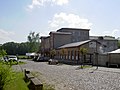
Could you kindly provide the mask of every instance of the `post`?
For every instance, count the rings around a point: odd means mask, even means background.
[[[97,66],[96,70],[97,68],[98,70],[98,52],[95,52],[95,58]]]

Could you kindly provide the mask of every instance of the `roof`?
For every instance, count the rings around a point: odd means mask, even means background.
[[[93,40],[87,40],[85,41],[78,42],[67,44],[66,44],[58,48],[64,48],[75,47],[80,46]]]
[[[56,34],[60,34],[71,35],[71,33],[69,32],[50,32],[51,35],[51,33]]]
[[[118,54],[119,53],[120,55],[120,49],[116,49],[118,50],[115,50],[107,53],[109,54],[113,54],[114,53]]]
[[[49,36],[41,36],[40,39],[43,39],[41,38],[45,39],[51,37]]]
[[[99,40],[97,39],[103,38],[103,40],[118,40],[114,38],[116,37],[104,36],[90,36],[90,39],[93,40],[94,39],[95,40]]]
[[[91,29],[87,29],[77,28],[62,28],[56,31],[58,32],[64,29],[67,30],[85,30],[89,31]]]

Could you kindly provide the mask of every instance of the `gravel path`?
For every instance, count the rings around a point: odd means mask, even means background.
[[[111,68],[99,67],[99,69],[97,70],[94,69],[97,67],[82,69],[76,69],[80,66],[64,65],[49,65],[45,62],[38,62],[28,61],[24,61],[28,63],[20,66],[24,69],[27,69],[31,71],[36,71],[41,73],[46,82],[46,83],[50,84],[55,85],[55,90],[120,90],[120,69]],[[42,77],[37,77],[40,78]]]

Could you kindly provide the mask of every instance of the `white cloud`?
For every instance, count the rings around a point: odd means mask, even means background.
[[[52,2],[58,5],[68,4],[69,2],[69,0],[52,0]]]
[[[54,4],[62,6],[62,5],[70,3],[69,2],[69,0],[32,0],[32,3],[29,5],[28,6],[27,10],[32,9],[35,7],[39,7],[44,5],[48,3],[50,3],[52,6]]]
[[[14,32],[8,32],[2,29],[0,29],[0,44],[3,43],[10,41],[15,41],[11,39],[11,36],[14,35]]]
[[[49,21],[49,27],[52,29],[57,29],[63,27],[76,28],[81,28],[90,29],[92,25],[92,23],[90,23],[89,24],[88,19],[82,18],[80,16],[73,14],[68,14],[62,12],[58,14],[57,15],[56,13],[51,21]]]
[[[39,6],[43,5],[43,0],[32,0],[32,4],[30,5],[28,5],[29,10],[30,9],[33,9],[34,6]]]
[[[105,35],[117,37],[120,37],[120,30],[119,29],[115,29],[111,31],[104,31],[103,34]]]
[[[96,35],[100,36],[97,34],[95,34],[95,31],[94,33],[91,29],[89,33],[90,33],[90,36],[98,36]]]
[[[112,32],[112,33],[113,36],[117,36],[117,38],[120,34],[120,30],[116,29],[115,28]]]

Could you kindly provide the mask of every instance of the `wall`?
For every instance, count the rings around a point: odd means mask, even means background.
[[[57,31],[62,32],[71,32],[72,34],[71,42],[75,42],[87,40],[89,39],[89,30],[85,29],[75,29],[69,28],[71,29],[66,28],[68,29],[64,28]]]
[[[107,54],[98,54],[98,65],[101,66],[106,66],[107,65],[108,59],[109,59]],[[97,65],[97,59],[94,53],[93,60],[93,65]]]
[[[55,49],[61,46],[66,44],[71,43],[71,34],[54,34],[54,47]]]
[[[59,56],[58,54],[57,58],[60,59],[67,61],[68,60],[69,61],[73,61],[73,63],[77,61],[77,60],[81,60],[81,56],[79,52],[79,55],[78,52],[80,49],[81,48],[87,48],[88,50],[88,52],[86,52],[92,55],[91,58],[92,63],[93,61],[93,65],[97,65],[97,58],[98,60],[98,65],[101,66],[106,66],[106,64],[108,61],[108,55],[106,54],[98,54],[100,53],[96,54],[99,56],[96,56],[95,53],[99,51],[99,48],[100,44],[98,43],[97,42],[95,46],[97,47],[92,47],[88,46],[90,45],[90,42],[87,43],[85,43],[85,44],[78,47],[74,47],[68,48],[65,49],[66,53],[64,55],[60,55],[61,49],[56,51],[59,52]]]
[[[118,53],[112,53],[114,54],[109,54],[109,63],[112,64],[120,64],[120,54]]]
[[[61,57],[63,56],[61,55],[60,54],[62,50],[65,50],[66,54],[65,52],[64,54],[63,57],[64,55],[63,59],[71,60],[75,61],[73,60],[78,60],[82,57],[80,57],[80,51],[79,53],[81,47],[82,48],[86,48],[88,50],[87,53],[93,53],[96,49],[95,47],[95,50],[91,51],[91,49],[89,49],[89,43],[90,42],[86,43],[83,45],[77,47],[73,47],[62,49],[57,50],[57,52],[59,52],[59,55],[56,56],[60,58]]]
[[[106,54],[99,54],[98,57],[98,64],[101,66],[106,66],[106,65],[108,61],[108,55]]]
[[[106,40],[102,39],[104,40],[99,40],[99,41],[103,46],[104,44],[103,48],[104,52],[109,52],[117,49],[118,47],[118,43],[117,45],[118,41],[116,40]]]
[[[50,37],[49,36],[47,37],[41,37],[41,50],[40,48],[41,54],[42,56],[46,56],[50,49]]]
[[[45,51],[50,49],[50,38],[46,38],[44,42],[44,45]]]

